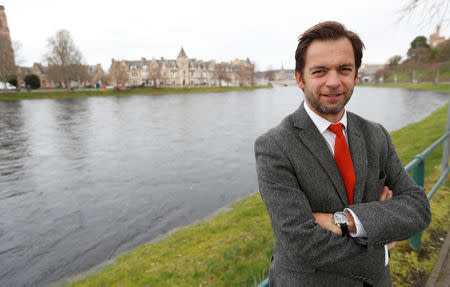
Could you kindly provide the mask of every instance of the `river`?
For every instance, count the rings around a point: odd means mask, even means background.
[[[228,204],[254,192],[257,188],[253,149],[254,140],[260,134],[276,124],[298,107],[304,97],[298,87],[276,87],[272,89],[232,92],[149,96],[145,95],[67,99],[49,99],[0,102],[0,286],[43,286],[51,282],[87,269],[173,229],[201,219]],[[391,131],[423,118],[448,101],[448,93],[367,87],[357,87],[347,108],[369,119],[379,122]]]

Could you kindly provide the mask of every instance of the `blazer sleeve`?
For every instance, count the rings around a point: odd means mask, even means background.
[[[374,246],[381,246],[394,241],[406,240],[426,228],[429,224],[431,220],[431,216],[430,207],[424,189],[416,184],[405,170],[396,152],[391,140],[389,133],[379,124],[385,141],[386,151],[385,161],[382,167],[386,176],[385,183],[393,192],[393,198],[383,201],[376,201],[365,203],[358,203],[350,207],[356,214],[362,223],[367,232],[368,243],[369,247]]]
[[[255,143],[255,153],[259,190],[271,220],[272,227],[275,238],[274,258],[278,254],[285,268],[301,271],[305,266],[331,272],[336,272],[343,275],[381,273],[384,266],[384,251],[383,247],[370,250],[365,246],[360,245],[348,236],[344,237],[327,230],[314,223],[314,219],[309,202],[301,188],[293,167],[288,158],[277,144],[276,139],[266,134],[259,137]],[[377,251],[378,256],[374,256]]]

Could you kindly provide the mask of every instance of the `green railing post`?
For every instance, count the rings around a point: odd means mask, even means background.
[[[413,178],[416,183],[417,184],[423,187],[424,187],[425,167],[425,158],[420,155],[418,155],[413,158],[420,160],[420,163],[414,168],[413,173]],[[409,243],[410,246],[413,250],[418,251],[421,249],[421,240],[422,232],[417,233],[417,234],[410,238]]]

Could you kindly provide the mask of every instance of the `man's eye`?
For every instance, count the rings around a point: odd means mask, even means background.
[[[319,74],[324,72],[324,70],[317,70],[312,72],[314,73],[312,74]]]

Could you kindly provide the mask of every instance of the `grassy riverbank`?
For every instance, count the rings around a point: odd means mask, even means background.
[[[429,83],[396,83],[398,84],[393,83],[389,83],[369,84],[362,83],[358,85],[360,86],[381,87],[403,88],[419,90],[433,90],[437,91],[450,92],[450,83],[441,83],[437,84]]]
[[[15,100],[41,99],[54,98],[78,98],[83,97],[106,96],[115,96],[138,95],[151,95],[174,94],[199,93],[210,92],[221,92],[234,91],[249,90],[265,88],[269,88],[272,86],[254,86],[250,87],[186,87],[180,88],[170,87],[154,88],[150,87],[144,88],[126,88],[118,90],[112,89],[82,90],[66,91],[68,90],[41,90],[29,92],[11,92],[7,94],[3,93],[0,93],[0,100],[6,100],[10,101]]]
[[[273,237],[268,216],[259,194],[256,193],[235,203],[226,211],[206,221],[183,228],[154,243],[146,244],[116,258],[114,263],[100,272],[75,282],[69,286],[253,286],[267,276],[273,241]],[[394,286],[422,286],[433,266],[450,224],[448,211],[450,207],[450,184],[448,183],[438,190],[431,203],[433,218],[430,228],[425,231],[423,237],[423,250],[418,253],[410,250],[406,241],[401,243],[392,251],[391,266],[393,274]],[[410,125],[392,133],[392,138],[403,164],[407,163],[417,154],[421,152],[442,135],[445,128],[447,108],[443,106],[424,120]],[[427,159],[426,171],[428,176],[425,183],[428,191],[439,177],[441,147]]]

